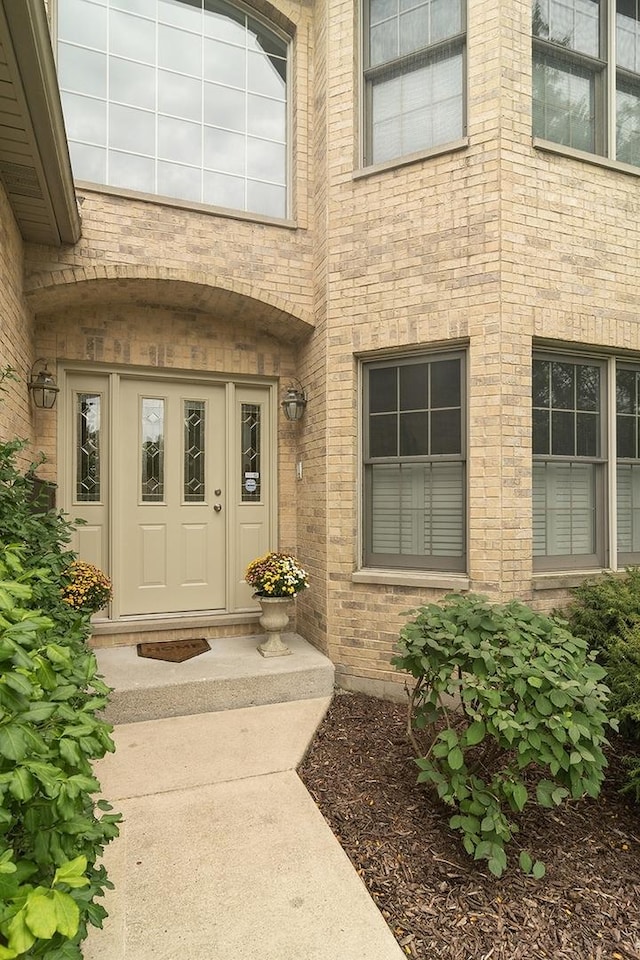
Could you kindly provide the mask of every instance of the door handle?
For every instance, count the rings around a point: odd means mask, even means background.
[[[222,504],[220,503],[215,503],[213,506],[214,511],[217,513],[221,512],[222,508]]]

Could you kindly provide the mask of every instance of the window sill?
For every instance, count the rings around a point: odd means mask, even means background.
[[[352,573],[351,582],[370,584],[438,589],[450,591],[467,591],[470,587],[470,581],[468,576],[461,574],[450,574],[427,571],[405,571],[393,569],[383,569],[363,568]]]
[[[546,574],[534,574],[532,582],[533,592],[549,590],[554,590],[569,589],[580,586],[586,580],[607,573],[612,572],[601,568],[584,571],[576,571]]]
[[[203,213],[218,217],[290,229],[298,229],[298,223],[293,220],[264,216],[254,213],[234,210],[196,202],[144,193],[106,185],[101,185],[83,181],[75,181],[75,188],[82,193],[96,193],[154,204],[162,206]]]
[[[536,138],[533,138],[533,148],[542,152],[551,153],[588,163],[596,166],[635,176],[640,178],[640,168],[623,162],[571,148],[564,145]]]
[[[363,167],[353,172],[353,179],[358,180],[433,158],[445,154],[454,153],[468,148],[469,144],[468,137],[402,157],[396,158],[377,164]]]

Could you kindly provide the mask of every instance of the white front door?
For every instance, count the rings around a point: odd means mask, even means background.
[[[119,426],[115,441],[119,451],[121,519],[118,550],[121,575],[120,611],[123,615],[222,609],[226,600],[226,487],[225,386],[122,379],[119,400]]]

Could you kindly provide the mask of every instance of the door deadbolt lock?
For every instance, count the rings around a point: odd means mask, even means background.
[[[221,496],[222,491],[220,490],[222,489],[215,489],[214,493],[216,497],[217,496]]]
[[[214,511],[217,513],[219,513],[222,509],[222,504],[220,503],[215,503],[213,507]]]

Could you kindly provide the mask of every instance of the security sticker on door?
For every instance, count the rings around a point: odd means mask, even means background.
[[[251,472],[245,472],[245,490],[249,493],[254,493],[257,488],[257,481],[259,478],[259,473]]]

